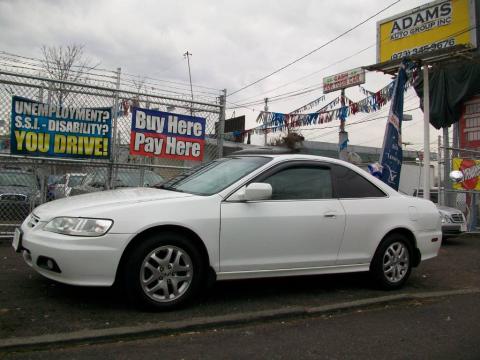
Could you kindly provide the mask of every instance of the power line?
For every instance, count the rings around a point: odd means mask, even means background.
[[[267,75],[239,89],[229,94],[231,96],[252,86],[262,81],[283,70],[287,68],[309,56],[342,37],[354,30],[386,10],[390,8],[402,0],[398,0],[384,8],[373,15],[345,31],[333,39],[330,40],[320,46],[316,48],[304,55],[294,60],[278,69]]]
[[[275,88],[244,99],[236,102],[241,104],[243,100],[244,101],[261,96],[265,95],[265,94],[279,89],[294,83],[302,80],[316,74],[330,67],[354,57],[363,52],[377,45],[376,43],[375,43],[355,53],[337,61],[321,69],[302,77],[287,83]],[[454,32],[439,40],[446,40],[453,36],[457,36],[470,31],[479,27],[479,25],[465,28]],[[321,85],[317,83],[308,87],[297,90],[298,91]],[[388,36],[383,39],[379,42],[382,43],[388,41],[390,37]],[[263,103],[263,99],[250,103],[252,104]]]

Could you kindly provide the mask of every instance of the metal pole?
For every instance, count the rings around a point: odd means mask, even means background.
[[[189,58],[192,54],[187,51],[184,55],[187,59],[188,69],[189,73],[189,77],[191,92],[192,108],[193,106],[193,99],[194,101],[193,92],[192,81],[191,74],[191,70],[190,65]],[[191,115],[193,115],[193,109],[191,109]]]
[[[226,109],[226,100],[227,90],[225,89],[224,88],[223,93],[220,97],[220,105],[221,105],[219,122],[218,131],[217,145],[218,147],[218,158],[224,157],[223,156],[224,132],[225,127]]]
[[[448,148],[450,143],[449,138],[449,132],[448,127],[443,127],[443,157],[444,175],[443,173],[444,180],[445,206],[452,206],[452,194],[446,191],[445,190],[451,190],[452,186],[449,176],[451,169],[451,160],[450,151]]]
[[[438,192],[438,204],[441,205],[445,205],[445,200],[446,194],[444,190],[445,188],[444,182],[442,182],[442,172],[441,168],[442,158],[441,160],[442,154],[442,139],[440,135],[438,137],[438,145],[437,160]]]
[[[112,115],[112,135],[110,151],[111,151],[110,157],[111,161],[109,172],[109,177],[107,183],[107,189],[113,188],[115,175],[114,177],[113,165],[117,158],[120,148],[117,143],[119,141],[117,132],[118,126],[118,116],[119,98],[120,84],[121,70],[120,66],[117,70],[117,75],[116,90],[114,94],[114,101]]]
[[[264,111],[265,111],[264,116],[264,146],[267,146],[267,124],[268,114],[267,114],[269,109],[268,106],[268,98],[263,99],[265,100]]]
[[[339,159],[346,161],[348,161],[348,151],[346,145],[343,149],[342,147],[345,142],[348,141],[348,132],[345,131],[345,120],[341,120],[340,122],[339,133]],[[341,108],[343,109],[345,106],[345,89],[341,89]]]
[[[424,174],[423,190],[424,198],[430,200],[430,135],[429,109],[430,105],[429,96],[429,82],[428,65],[424,62],[423,71],[423,90],[424,98],[423,96],[424,126],[424,165],[425,169]]]

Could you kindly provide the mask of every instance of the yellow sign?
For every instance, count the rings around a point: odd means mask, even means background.
[[[418,56],[424,53],[443,49],[459,45],[466,45],[473,48],[477,47],[476,31],[475,0],[441,0],[429,3],[381,21],[377,23],[377,63],[398,59],[410,56]]]
[[[459,190],[463,189],[470,190],[480,190],[480,160],[469,159],[457,158],[452,158],[452,166],[453,170],[462,171],[464,178],[461,183],[454,183],[452,188]]]

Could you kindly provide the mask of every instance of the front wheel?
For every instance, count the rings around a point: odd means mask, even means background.
[[[132,303],[142,307],[169,310],[183,305],[189,301],[198,293],[204,274],[204,267],[200,253],[191,241],[187,238],[175,233],[165,233],[147,238],[134,249],[126,263],[124,281],[127,294]]]
[[[401,288],[407,280],[411,272],[412,264],[412,257],[413,253],[411,244],[406,237],[400,234],[391,234],[379,246],[375,254],[371,264],[370,271],[377,284],[384,289],[391,290]]]

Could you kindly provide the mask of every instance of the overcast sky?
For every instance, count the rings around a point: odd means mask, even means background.
[[[257,0],[215,1],[197,0],[181,1],[47,0],[0,0],[0,50],[31,57],[41,58],[41,45],[52,46],[75,44],[84,44],[86,55],[104,68],[122,68],[122,72],[181,82],[188,82],[187,62],[182,55],[188,50],[192,54],[191,61],[192,80],[196,84],[233,92],[281,67],[327,42],[396,1],[372,0],[353,1],[349,0]],[[229,107],[248,101],[253,101],[322,83],[323,77],[353,68],[376,63],[376,22],[380,20],[418,6],[426,2],[422,0],[402,0],[362,26],[285,70],[256,85],[227,98]],[[352,145],[382,146],[386,119],[381,119],[347,128]],[[423,114],[419,110],[412,112],[415,120],[404,124],[403,141],[412,143],[410,149],[423,149]],[[321,90],[269,105],[270,111],[289,112],[321,96]],[[310,130],[306,127],[301,133],[309,140],[337,142],[338,136],[334,128]],[[375,73],[368,73],[365,88],[375,92],[390,82],[391,77]],[[249,129],[256,126],[254,120],[263,104],[234,110],[236,115],[247,115]],[[406,94],[405,109],[418,108],[418,99],[412,90]],[[354,88],[347,90],[347,96],[359,101],[364,95]],[[368,115],[368,118],[385,116],[388,110],[387,106],[384,111]],[[369,47],[369,49],[343,62],[338,61]],[[437,133],[432,127],[431,139],[436,145]],[[347,123],[359,120],[367,115],[348,118]],[[227,117],[232,116],[232,110],[227,110]],[[286,86],[282,86],[301,78],[305,78]],[[338,125],[337,120],[327,126]]]

